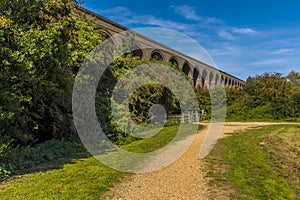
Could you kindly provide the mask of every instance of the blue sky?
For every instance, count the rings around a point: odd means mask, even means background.
[[[245,80],[249,76],[253,76],[267,72],[279,72],[286,75],[292,70],[300,71],[300,1],[294,0],[225,0],[188,0],[184,1],[174,0],[154,0],[150,1],[116,0],[110,1],[86,0],[82,6],[122,25],[128,28],[161,27],[171,29],[187,35],[195,40],[204,47],[215,62],[219,69]]]

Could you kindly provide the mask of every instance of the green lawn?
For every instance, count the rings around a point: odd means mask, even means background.
[[[130,174],[114,170],[105,166],[99,162],[93,157],[88,158],[59,160],[51,164],[48,163],[34,172],[25,175],[15,176],[8,180],[0,183],[0,199],[100,199],[101,195],[105,192],[115,183],[119,181],[122,177],[130,175]],[[162,147],[172,140],[179,126],[169,126],[171,127],[166,127],[157,135],[143,140],[139,140],[123,146],[121,147],[130,151],[139,152],[146,152],[153,151]],[[188,126],[186,129],[187,135],[190,135]]]
[[[128,151],[138,153],[152,152],[163,147],[171,141],[177,132],[179,126],[170,126],[165,128],[154,137],[152,137],[142,140],[135,141],[127,145],[122,146],[121,148]],[[184,134],[178,139],[187,137],[189,135],[193,134],[192,131],[197,125],[193,125],[187,124],[188,125],[182,124],[182,129],[184,130]],[[198,130],[199,130],[205,127],[201,125],[200,125],[199,126]]]
[[[206,159],[210,166],[210,170],[207,175],[212,178],[210,184],[214,186],[215,191],[229,187],[234,189],[232,198],[237,199],[300,199],[300,125],[273,125],[265,127],[258,128],[244,132],[230,134],[233,136],[219,140],[213,151]]]
[[[105,166],[99,162],[93,157],[87,158],[76,160],[72,160],[72,162],[67,164],[63,164],[59,169],[42,171],[23,175],[18,177],[15,177],[11,180],[1,183],[0,188],[0,199],[99,199],[101,194],[106,191],[112,184],[120,179],[124,174],[124,173],[113,170]]]

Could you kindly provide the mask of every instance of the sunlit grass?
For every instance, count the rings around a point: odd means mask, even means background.
[[[219,187],[219,189],[230,187],[234,189],[234,198],[241,199],[297,199],[300,195],[300,161],[299,157],[300,153],[300,125],[273,125],[261,128],[249,130],[241,133],[233,133],[232,136],[220,140],[207,160],[211,167],[210,171],[207,175],[213,178],[210,184]]]

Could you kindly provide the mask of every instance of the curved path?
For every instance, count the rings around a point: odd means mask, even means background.
[[[135,174],[124,179],[121,183],[117,184],[108,192],[104,195],[102,199],[127,200],[161,200],[165,199],[168,200],[172,199],[189,200],[194,200],[209,199],[209,191],[208,180],[205,176],[205,165],[204,161],[199,159],[199,150],[203,142],[207,129],[208,124],[202,123],[207,127],[198,133],[189,149],[175,162],[171,165],[158,171],[144,174]],[[226,122],[222,133],[226,133],[243,130],[249,128],[267,125],[275,124],[277,123],[253,122],[242,123],[240,122]],[[219,199],[230,199],[223,195]],[[222,138],[227,135],[222,134]]]

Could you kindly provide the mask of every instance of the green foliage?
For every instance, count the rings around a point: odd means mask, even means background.
[[[105,71],[99,82],[96,95],[96,111],[99,121],[104,132],[109,138],[111,140],[119,144],[126,143],[128,137],[124,131],[125,129],[133,131],[135,130],[131,130],[131,121],[140,125],[147,125],[150,121],[149,110],[153,104],[162,104],[168,113],[178,112],[178,100],[171,91],[161,85],[155,83],[141,86],[131,94],[129,101],[129,111],[130,109],[131,119],[127,118],[125,106],[128,106],[128,104],[124,105],[112,98],[112,93],[115,86],[120,79],[124,75],[135,67],[143,64],[147,64],[148,62],[139,58],[128,55],[124,57],[117,57],[111,65]],[[117,108],[119,117],[124,125],[124,127],[119,127],[116,123],[112,116],[111,103],[113,103],[113,107]],[[124,85],[124,89],[126,92],[126,87],[130,88],[132,85]],[[131,137],[128,141],[132,141]],[[145,77],[142,74],[141,77]]]
[[[71,10],[74,6],[73,1],[65,0],[54,1],[50,0],[35,0],[31,1],[19,0],[2,1],[0,5],[1,14],[0,19],[0,43],[1,47],[0,52],[0,133],[1,137],[6,136],[13,139],[15,144],[32,144],[36,142],[41,142],[53,138],[58,138],[73,137],[75,132],[73,126],[71,111],[71,95],[74,78],[74,74],[78,69],[80,64],[89,51],[99,42],[100,35],[95,32],[91,26],[71,16]]]
[[[290,82],[294,85],[296,86],[300,86],[300,73],[293,70],[288,74],[288,75],[287,77]]]
[[[41,144],[38,144],[34,146],[21,146],[15,147],[10,144],[3,144],[0,148],[0,177],[10,174],[15,174],[19,172],[23,172],[28,169],[42,163],[46,163],[60,158],[71,156],[75,156],[81,154],[88,155],[85,149],[82,144],[78,141],[74,141],[60,140],[53,139],[45,142]]]
[[[199,108],[200,110],[204,110],[208,113],[208,117],[210,117],[211,111],[211,97],[209,91],[209,90],[201,88],[195,88],[195,93],[199,103]]]
[[[249,77],[244,88],[227,88],[226,94],[227,96],[227,118],[230,120],[265,120],[269,121],[271,120],[294,119],[300,118],[299,95],[299,91],[300,87],[297,82],[297,72],[291,72],[287,77],[283,77],[281,74],[277,73],[270,74],[266,73],[262,75],[254,77]]]

